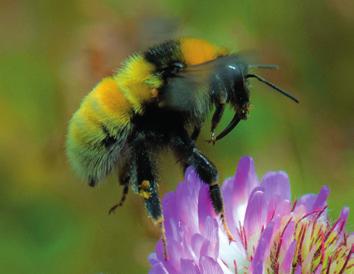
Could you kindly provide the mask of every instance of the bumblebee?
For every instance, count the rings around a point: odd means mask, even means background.
[[[143,53],[132,55],[113,76],[106,77],[84,98],[79,109],[75,112],[69,124],[67,138],[67,155],[74,170],[86,180],[90,186],[94,186],[114,169],[118,169],[120,183],[123,187],[123,194],[120,202],[111,208],[110,212],[122,205],[128,192],[129,186],[137,193],[143,197],[148,214],[162,229],[162,239],[166,249],[163,222],[163,216],[158,193],[158,181],[156,161],[156,154],[163,148],[169,148],[174,152],[184,168],[188,166],[194,167],[201,180],[209,186],[210,199],[215,210],[219,215],[230,241],[232,237],[224,217],[223,202],[218,183],[218,173],[215,165],[194,145],[202,125],[209,113],[214,110],[211,122],[211,137],[210,142],[214,143],[227,135],[242,120],[247,119],[250,95],[248,84],[249,78],[255,78],[298,103],[295,98],[260,76],[249,72],[250,68],[274,68],[274,65],[251,64],[242,54],[236,54],[203,40],[191,38],[184,38],[177,40],[171,40],[150,48]],[[216,128],[223,115],[226,104],[230,105],[235,113],[227,127],[216,136],[215,132]]]

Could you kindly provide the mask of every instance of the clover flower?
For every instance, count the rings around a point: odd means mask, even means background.
[[[287,174],[283,172],[268,172],[260,182],[256,175],[252,158],[244,157],[240,160],[235,176],[225,181],[222,187],[226,219],[235,241],[229,242],[220,220],[213,210],[208,193],[208,186],[203,183],[191,167],[186,171],[185,180],[179,184],[176,191],[166,194],[163,200],[164,222],[166,231],[168,260],[164,259],[161,239],[157,244],[155,252],[149,256],[151,274],[174,273],[212,274],[233,273],[354,273],[354,233],[349,234],[345,230],[349,209],[345,207],[341,212],[339,218],[331,225],[327,215],[327,198],[330,190],[325,186],[316,194],[308,194],[291,203],[290,186]]]

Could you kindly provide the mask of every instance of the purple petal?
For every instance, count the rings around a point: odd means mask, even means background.
[[[254,264],[256,265],[252,267],[252,270],[254,270],[250,273],[255,274],[262,274],[264,273],[263,268],[263,264],[261,263],[257,263],[259,264]]]
[[[302,265],[300,264],[298,264],[295,270],[294,274],[302,274]]]
[[[199,194],[198,203],[198,209],[199,229],[201,231],[203,231],[205,226],[206,220],[211,217],[216,217],[216,214],[211,202],[210,197],[209,190],[208,192],[208,188],[206,185],[201,187]]]
[[[184,182],[188,183],[189,184],[194,184],[196,185],[192,187],[195,188],[198,192],[200,184],[201,181],[197,173],[193,167],[188,167],[185,172]]]
[[[209,256],[213,258],[217,258],[219,249],[218,225],[217,221],[214,218],[208,217],[206,221],[203,233],[203,235],[208,241],[210,243],[207,250],[202,249],[201,254],[205,256]]]
[[[339,232],[343,231],[343,229],[346,223],[349,216],[349,208],[345,207],[346,208],[343,208],[340,214],[340,215],[337,226],[336,227],[337,231]]]
[[[280,200],[289,200],[291,199],[290,188],[289,178],[285,172],[268,172],[263,178],[261,184],[261,186],[265,189],[266,199],[269,200],[275,197],[276,197]]]
[[[177,206],[176,200],[176,196],[174,192],[170,192],[170,193],[165,194],[162,204],[163,204],[164,224],[165,225],[166,235],[169,238],[174,238],[172,239],[180,240],[177,233],[176,225],[176,214],[175,210]]]
[[[198,267],[194,261],[192,260],[185,259],[181,259],[181,271],[177,272],[179,273],[194,274],[199,274],[201,273]]]
[[[201,271],[202,274],[223,274],[223,272],[220,266],[215,260],[211,258],[206,256],[202,256],[200,259],[199,263]]]
[[[154,266],[150,269],[149,274],[168,274],[167,270],[164,267],[161,263],[158,264],[152,265]]]
[[[281,236],[281,241],[280,255],[284,255],[283,261],[284,260],[285,260],[286,253],[290,247],[291,242],[292,243],[295,230],[295,223],[294,221],[290,221],[286,226]]]
[[[163,245],[161,240],[159,240],[157,244],[155,249],[156,251],[156,257],[159,261],[159,264],[163,265],[163,268],[167,270],[168,273],[175,271],[174,265],[175,266],[179,266],[179,261],[178,263],[179,257],[179,255],[177,260],[175,257],[175,256],[170,257],[168,261],[165,260],[163,253]],[[170,239],[169,241],[168,244],[167,249],[168,247],[168,254],[175,254],[171,252],[173,249],[171,247],[173,244]],[[157,267],[156,269],[158,270],[161,269]]]
[[[261,187],[264,191],[266,208],[266,212],[267,222],[270,222],[274,217],[278,216],[287,215],[290,211],[290,186],[288,176],[283,172],[268,172],[264,177],[261,184]]]
[[[201,256],[206,256],[210,254],[211,246],[210,248],[211,244],[210,241],[206,240],[203,243],[202,248],[201,246],[201,250],[200,252]]]
[[[225,208],[225,216],[228,221],[228,224],[231,230],[231,231],[235,231],[238,223],[243,221],[245,212],[245,206],[247,202],[249,195],[254,188],[259,184],[255,171],[253,159],[250,157],[242,157],[239,162],[235,176],[225,181],[222,187],[222,192],[224,200]]]
[[[318,274],[322,273],[322,264],[320,264],[316,269],[314,273],[314,274]]]
[[[258,190],[252,193],[247,206],[244,222],[244,225],[246,232],[248,240],[252,236],[254,236],[261,232],[263,226],[265,222],[265,203],[264,194],[262,191]]]
[[[343,208],[341,212],[339,217],[335,223],[334,223],[332,228],[333,230],[330,234],[335,233],[337,234],[337,243],[339,243],[343,241],[347,241],[344,239],[345,235],[344,228],[347,222],[347,221],[349,214],[349,208]],[[348,241],[349,237],[347,236],[346,236]]]
[[[283,273],[289,273],[291,272],[292,264],[295,252],[296,244],[296,240],[294,240],[290,245],[280,266],[280,271]]]
[[[199,258],[201,255],[201,250],[203,245],[206,240],[204,237],[199,234],[194,234],[192,237],[191,242],[191,246],[196,258]]]
[[[289,215],[291,211],[292,207],[292,206],[291,202],[287,200],[282,200],[284,201],[281,201],[275,205],[274,214],[273,212],[274,217],[280,217]],[[269,211],[268,209],[268,213],[270,213]],[[268,218],[267,220],[269,220]]]
[[[235,181],[233,189],[238,192],[241,193],[248,192],[249,194],[251,190],[259,184],[258,181],[254,166],[254,162],[252,158],[250,157],[242,157],[239,162],[238,165],[234,180]]]
[[[323,186],[320,191],[320,192],[317,196],[316,200],[315,200],[312,208],[313,212],[315,210],[320,210],[326,205],[328,196],[329,194],[329,188],[327,186]]]
[[[316,194],[306,194],[299,198],[296,204],[295,211],[297,213],[298,213],[302,214],[310,212],[312,209],[317,196]],[[303,212],[302,213],[302,208],[306,210]]]
[[[323,186],[320,191],[319,194],[307,194],[302,196],[297,202],[295,209],[295,213],[301,215],[306,214],[312,212],[316,210],[320,210],[325,206],[327,202],[327,198],[329,194],[329,190],[327,186]]]
[[[228,223],[229,227],[231,231],[235,231],[236,229],[236,225],[237,221],[235,217],[238,215],[234,213],[239,202],[240,203],[241,203],[241,199],[237,202],[235,197],[234,196],[233,190],[234,178],[230,178],[225,181],[221,188],[224,202],[224,207],[225,217]]]
[[[156,253],[151,253],[148,257],[148,261],[153,265],[159,263],[159,261],[157,257]]]
[[[187,170],[187,172],[185,178],[185,182],[190,186],[189,189],[190,195],[194,197],[198,197],[199,193],[201,188],[206,188],[207,186],[199,177],[195,170],[193,168],[189,167]]]
[[[189,184],[182,184],[178,185],[178,186],[175,193],[176,193],[176,201],[179,203],[177,208],[176,208],[179,216],[178,216],[182,221],[187,222],[192,221],[197,219],[190,215],[195,214],[197,207],[197,197],[199,196],[192,194],[195,186],[195,184],[191,183]]]
[[[177,242],[172,239],[167,239],[167,246],[168,258],[167,262],[164,258],[160,259],[164,264],[165,267],[169,273],[174,273],[175,270],[180,268],[180,263],[182,258],[188,257],[185,247],[182,242]]]
[[[155,251],[148,258],[151,265],[150,274],[160,274],[173,273],[208,274],[249,270],[256,274],[264,272],[269,261],[270,249],[276,247],[276,241],[281,244],[279,253],[277,257],[277,264],[280,273],[302,273],[302,266],[306,267],[310,265],[316,250],[316,246],[311,248],[302,264],[297,265],[294,272],[292,264],[296,250],[297,243],[294,239],[296,224],[300,220],[307,222],[315,221],[325,227],[329,226],[326,209],[329,192],[328,187],[323,187],[317,195],[311,194],[302,196],[297,202],[293,212],[290,200],[290,187],[288,177],[284,172],[273,172],[267,173],[259,185],[254,169],[253,159],[244,156],[240,161],[237,171],[234,177],[227,180],[222,187],[225,209],[225,217],[236,240],[230,243],[212,205],[207,185],[202,182],[193,168],[187,168],[184,182],[180,183],[175,192],[168,193],[163,200],[163,204],[169,260],[164,259],[161,239],[157,244]],[[345,226],[348,220],[349,208],[344,208],[339,217],[325,237],[336,240],[331,247],[335,250],[340,244],[350,248],[354,241],[354,234],[345,234]],[[321,265],[313,272],[319,274],[322,269]],[[321,217],[317,213],[321,209]]]
[[[158,260],[162,261],[164,260],[163,249],[163,245],[161,240],[160,239],[156,245],[156,249],[155,247],[156,252],[156,256],[158,259]]]
[[[270,242],[272,238],[273,234],[273,223],[270,223],[265,229],[262,234],[258,243],[253,260],[252,261],[252,265],[253,273],[258,274],[262,274],[263,272],[263,265],[269,253],[270,246]]]

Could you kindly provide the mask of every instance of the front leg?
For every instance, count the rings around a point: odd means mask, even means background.
[[[225,104],[223,103],[217,103],[216,106],[216,108],[212,118],[211,127],[211,139],[207,141],[212,144],[214,145],[216,141],[215,130],[221,119],[224,112],[225,106]]]
[[[200,125],[196,125],[198,126],[195,126],[191,135],[191,139],[194,141],[196,141],[199,136],[201,130],[201,126]]]
[[[175,152],[178,158],[182,160],[185,168],[188,166],[193,166],[195,169],[201,180],[209,186],[209,193],[212,204],[214,209],[217,214],[219,214],[226,233],[230,241],[232,241],[233,237],[229,229],[226,221],[224,215],[224,211],[223,202],[221,194],[220,188],[217,182],[218,174],[217,170],[213,163],[206,158],[195,146],[193,141],[189,138],[186,131],[179,136],[174,137],[172,143],[172,148]]]

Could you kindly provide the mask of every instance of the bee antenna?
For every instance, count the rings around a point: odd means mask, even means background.
[[[293,96],[281,89],[272,83],[260,76],[255,74],[248,74],[247,73],[246,78],[255,78],[261,82],[269,86],[280,93],[297,103],[300,101]]]
[[[279,66],[275,64],[249,64],[248,67],[251,68],[269,69],[279,69]]]

